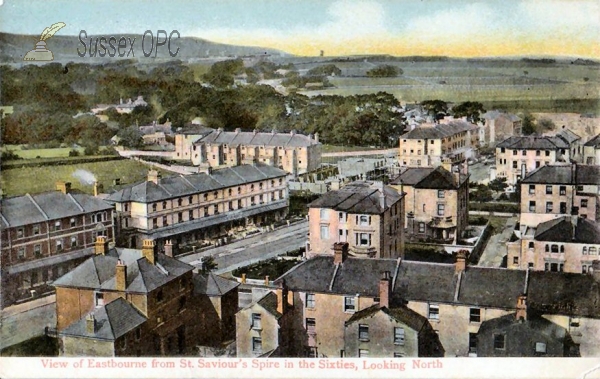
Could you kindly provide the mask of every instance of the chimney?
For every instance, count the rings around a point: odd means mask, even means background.
[[[148,171],[148,173],[147,180],[156,184],[158,184],[158,182],[161,177],[160,173],[156,170],[152,169]]]
[[[317,142],[319,142],[319,133],[315,133],[314,136],[314,140]]]
[[[287,310],[289,304],[288,301],[288,289],[285,282],[285,279],[281,279],[276,290],[277,300],[277,311],[282,314],[284,314]]]
[[[466,260],[468,257],[469,253],[468,251],[463,249],[464,250],[459,250],[456,254],[455,272],[457,273],[457,274],[466,270]]]
[[[99,183],[95,181],[93,184],[93,196],[97,197],[99,194],[99,193],[101,186],[102,185],[98,184]]]
[[[446,159],[443,160],[441,166],[447,171],[451,173],[453,172],[452,169],[452,164],[451,160],[446,158]]]
[[[516,317],[517,321],[522,321],[527,320],[527,310],[526,295],[524,294],[520,294],[522,295],[518,296],[516,310]]]
[[[390,271],[385,271],[381,273],[381,278],[379,282],[379,301],[380,307],[384,307],[389,308],[390,306],[390,296],[391,288]]]
[[[97,330],[97,324],[93,313],[91,313],[86,316],[86,329],[87,333],[91,334],[95,334]]]
[[[124,265],[123,261],[119,259],[117,262],[116,267],[116,272],[115,276],[116,284],[116,290],[119,291],[125,291],[127,284],[127,267],[128,266]]]
[[[578,216],[574,215],[571,216],[572,232],[572,240],[575,241],[576,237],[576,232],[578,224]]]
[[[58,181],[56,183],[56,189],[66,195],[67,194],[71,192],[71,184],[70,182]]]
[[[334,264],[339,264],[343,263],[346,259],[348,254],[348,248],[349,244],[346,242],[336,242],[338,243],[334,243],[333,247],[334,251]]]
[[[155,250],[155,241],[151,240],[143,240],[142,250],[142,254],[150,263],[154,265],[156,260],[155,253],[154,248]]]
[[[600,282],[600,260],[594,260],[592,263],[591,269],[593,277],[596,282]]]
[[[165,243],[164,248],[164,254],[170,257],[173,257],[173,245],[171,240],[167,240]]]
[[[258,129],[254,129],[253,132],[253,134],[257,134],[258,133]]]
[[[108,242],[107,237],[103,236],[97,236],[95,244],[95,254],[98,255],[106,255],[108,251]]]
[[[238,134],[242,131],[241,130],[240,128],[236,128],[235,131],[236,134]]]
[[[277,133],[275,129],[272,129],[271,134],[274,135]]]
[[[291,136],[293,136],[297,133],[296,132],[295,130],[291,130],[290,133]]]

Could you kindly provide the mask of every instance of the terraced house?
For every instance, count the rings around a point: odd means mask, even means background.
[[[289,202],[285,171],[267,165],[258,164],[254,165],[244,165],[216,170],[208,174],[204,173],[161,178],[156,171],[151,170],[148,175],[148,180],[125,188],[110,195],[107,200],[115,204],[117,215],[117,225],[120,235],[119,244],[131,247],[141,246],[142,240],[153,239],[161,249],[167,240],[172,240],[176,249],[179,244],[202,240],[209,240],[219,238],[228,238],[228,233],[241,230],[251,225],[261,225],[278,221],[286,216]]]
[[[475,125],[464,121],[454,120],[444,124],[423,124],[400,136],[399,143],[399,153],[398,160],[401,166],[416,167],[433,167],[441,165],[443,160],[447,159],[454,163],[462,162],[469,158],[476,157],[479,146],[479,128]]]
[[[104,236],[110,240],[114,238],[113,206],[95,197],[74,192],[71,188],[71,183],[57,182],[57,191],[6,198],[0,200],[1,236],[1,306],[5,307],[15,303],[23,302],[53,291],[50,283],[70,270],[93,254],[94,243],[97,236]]]

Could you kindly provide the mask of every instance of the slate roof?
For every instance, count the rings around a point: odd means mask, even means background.
[[[599,134],[592,138],[583,145],[585,146],[591,146],[596,147],[600,145],[600,134]]]
[[[142,255],[141,250],[122,248],[111,249],[106,255],[95,255],[87,260],[65,275],[53,282],[54,287],[65,287],[86,288],[106,290],[116,290],[115,275],[117,262],[119,258],[127,267],[127,292],[144,293],[150,292],[194,269],[192,266],[160,253],[156,253],[156,264],[152,264]]]
[[[255,303],[258,304],[278,319],[282,317],[281,313],[277,311],[277,295],[273,292],[270,291],[264,296]]]
[[[503,148],[521,150],[545,150],[568,149],[570,145],[564,139],[557,136],[539,136],[532,135],[528,136],[512,136],[497,144],[495,148]]]
[[[81,194],[64,194],[59,191],[51,191],[34,195],[27,194],[20,196],[5,198],[0,201],[0,211],[3,227],[14,227],[37,223],[85,214],[100,211],[104,211],[112,209],[111,205],[102,200],[89,195]]]
[[[93,314],[96,321],[96,330],[93,334],[87,331],[87,317],[83,317],[60,332],[60,335],[83,337],[107,340],[115,340],[146,322],[147,318],[142,315],[134,306],[124,299],[119,297],[107,304],[94,310]]]
[[[434,189],[445,189],[449,190],[458,188],[459,186],[452,173],[451,173],[441,166],[434,168],[408,168],[398,176],[390,182],[390,184],[397,185],[404,184],[415,188]],[[460,186],[468,179],[468,175],[460,174]]]
[[[542,241],[571,243],[600,244],[600,224],[594,221],[578,217],[577,216],[576,225],[569,215],[560,218],[552,220],[539,224],[534,237],[535,240]]]
[[[337,190],[327,192],[317,199],[309,204],[309,208],[327,208],[358,214],[381,214],[391,206],[400,200],[404,195],[399,193],[391,187],[384,185],[380,182],[355,181]]]
[[[194,293],[198,294],[202,294],[210,296],[221,296],[229,292],[239,286],[241,284],[236,281],[224,278],[211,272],[207,274],[198,274],[193,276],[194,289]]]
[[[417,126],[412,130],[400,136],[400,138],[405,139],[442,139],[462,132],[471,131],[478,129],[477,125],[462,121],[454,121],[447,124],[437,124],[434,126]]]
[[[547,313],[566,314],[585,317],[600,318],[600,283],[596,282],[591,275],[534,271],[515,270],[470,266],[458,275],[453,264],[430,263],[404,260],[398,265],[398,260],[386,259],[365,259],[349,257],[336,268],[333,262],[333,256],[318,256],[304,262],[290,270],[275,281],[277,283],[283,280],[291,291],[339,294],[337,295],[379,297],[379,282],[382,271],[390,271],[393,280],[392,298],[414,301],[506,309],[515,309],[519,295],[526,293],[530,308]]]
[[[282,133],[272,132],[268,133],[262,132],[249,132],[237,131],[229,132],[217,130],[197,140],[195,144],[207,143],[208,144],[224,144],[232,146],[240,145],[253,146],[271,146],[294,147],[303,147],[320,144],[321,143],[305,135],[294,133]]]
[[[288,175],[285,171],[279,169],[268,165],[259,164],[255,165],[243,165],[216,170],[211,174],[201,173],[188,175],[172,176],[158,179],[158,184],[151,181],[146,181],[130,186],[124,188],[110,195],[107,200],[115,202],[127,202],[131,201],[135,202],[148,203],[226,188],[233,186],[269,179],[279,178]]]
[[[502,116],[507,117],[510,121],[514,122],[519,121],[522,119],[516,115],[508,113],[503,112],[498,110],[492,110],[483,114],[482,117],[486,119],[496,119]]]
[[[576,141],[581,140],[581,137],[575,133],[568,129],[561,129],[556,135],[566,141],[567,141],[567,143],[571,144]]]
[[[378,304],[375,304],[370,307],[364,309],[353,314],[351,318],[345,322],[346,326],[350,324],[364,319],[370,317],[379,312],[383,312],[384,313],[398,322],[400,322],[408,326],[412,329],[418,332],[422,330],[423,326],[427,324],[428,322],[427,318],[408,308],[403,306],[401,307],[391,307],[393,308],[382,307]]]
[[[545,165],[533,171],[523,179],[521,183],[526,184],[560,184],[583,185],[600,185],[600,166],[594,165],[585,165],[578,164],[574,165]]]

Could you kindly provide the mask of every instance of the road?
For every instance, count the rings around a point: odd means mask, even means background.
[[[489,183],[490,173],[490,169],[492,164],[485,165],[479,162],[469,166],[470,182],[477,182],[485,184]]]
[[[183,257],[178,257],[179,260],[199,267],[201,264],[201,258],[207,256],[213,256],[217,265],[217,269],[213,271],[218,274],[228,272],[240,267],[245,266],[283,254],[288,251],[292,251],[304,246],[307,240],[308,226],[308,221],[303,221],[293,225],[257,235],[225,245],[206,250],[201,252]]]
[[[501,233],[497,234],[491,236],[479,260],[478,266],[489,267],[500,267],[504,258],[507,254],[507,249],[506,244],[510,239],[514,230],[517,221],[517,217],[506,217],[506,223]]]
[[[0,334],[0,349],[20,343],[35,337],[44,335],[46,325],[52,327],[56,327],[55,296],[54,295],[2,309],[1,313]]]

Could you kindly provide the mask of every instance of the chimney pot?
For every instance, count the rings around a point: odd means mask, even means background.
[[[165,243],[164,250],[165,255],[170,256],[168,257],[173,257],[173,245],[171,240],[167,240]]]
[[[119,259],[117,262],[116,269],[116,278],[115,276],[116,284],[116,290],[119,291],[124,291],[126,290],[127,282],[127,267],[122,260]]]
[[[96,321],[93,313],[90,313],[86,318],[86,325],[87,333],[91,334],[95,334],[97,330],[97,323]]]
[[[153,240],[143,240],[142,247],[142,254],[150,263],[154,265],[156,260],[155,251],[155,241]]]
[[[289,294],[287,286],[285,282],[285,279],[281,279],[276,290],[277,300],[277,311],[284,315],[288,308],[289,304],[288,296]],[[268,275],[266,278],[268,279]]]
[[[521,294],[517,299],[516,312],[516,319],[520,322],[524,321],[522,320],[527,320],[527,299],[526,301],[527,296],[525,294]]]
[[[107,237],[103,236],[97,236],[95,243],[95,254],[98,255],[106,255],[108,251],[108,241]]]
[[[153,170],[149,170],[147,180],[156,184],[158,184],[159,179],[161,178],[161,174],[156,170],[152,169]]]
[[[343,242],[336,242],[338,243],[334,243],[333,247],[334,251],[334,264],[339,264],[343,263],[346,259],[348,254],[348,249],[349,245],[347,242],[341,243]]]
[[[458,273],[466,270],[466,261],[468,257],[469,253],[468,251],[463,249],[464,250],[459,250],[456,255],[455,271],[458,275]]]
[[[67,194],[71,192],[71,183],[69,182],[61,181],[57,181],[56,184],[56,189],[66,195]]]
[[[390,298],[391,288],[390,271],[383,271],[381,277],[379,284],[379,301],[380,307],[384,307],[389,308],[390,306]]]

